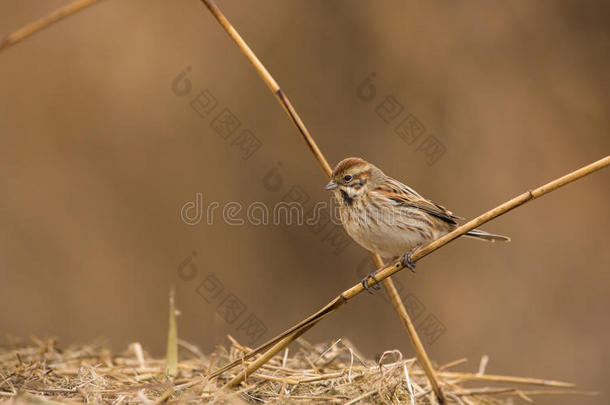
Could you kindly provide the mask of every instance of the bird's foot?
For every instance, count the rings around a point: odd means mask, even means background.
[[[371,294],[373,294],[368,284],[368,279],[370,278],[376,282],[377,283],[379,282],[378,281],[375,277],[376,271],[374,271],[362,279],[361,283],[365,290]],[[376,284],[372,286],[373,289],[378,290],[382,287],[378,284]]]
[[[411,255],[418,249],[419,249],[419,245],[405,254],[400,260],[401,266],[406,267],[414,273],[415,273],[416,262],[415,262],[411,259]]]

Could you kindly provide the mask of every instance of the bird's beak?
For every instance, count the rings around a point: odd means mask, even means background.
[[[335,190],[338,186],[335,182],[331,180],[325,187],[326,190]]]

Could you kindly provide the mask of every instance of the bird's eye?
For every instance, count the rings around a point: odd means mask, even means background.
[[[344,179],[347,183],[348,182],[352,179],[352,176],[350,175],[346,175],[345,177],[344,175]]]

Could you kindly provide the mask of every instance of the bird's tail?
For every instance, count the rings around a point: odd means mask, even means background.
[[[499,241],[500,242],[508,242],[511,240],[510,237],[501,235],[493,234],[480,230],[475,229],[464,234],[466,236],[488,241],[493,242]]]

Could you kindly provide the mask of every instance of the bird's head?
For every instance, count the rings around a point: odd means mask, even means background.
[[[380,183],[385,176],[377,167],[360,158],[352,157],[343,160],[337,164],[332,173],[330,182],[326,185],[325,189],[334,191],[337,197],[341,197],[349,202],[370,190]]]

